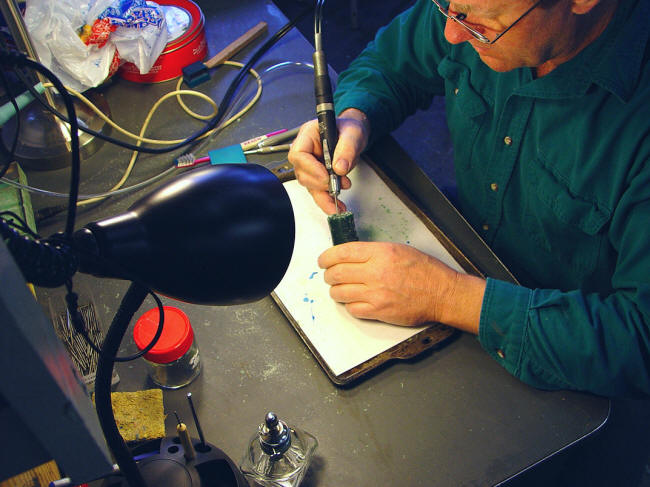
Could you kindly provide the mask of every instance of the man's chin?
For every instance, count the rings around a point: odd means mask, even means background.
[[[516,68],[516,66],[514,66],[500,58],[489,55],[491,54],[478,52],[478,54],[481,59],[481,61],[494,71],[499,72],[505,72],[510,71]]]

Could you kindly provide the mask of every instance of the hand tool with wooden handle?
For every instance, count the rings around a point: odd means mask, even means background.
[[[216,67],[226,61],[249,45],[252,42],[267,32],[267,23],[262,21],[250,29],[206,62],[196,62],[191,64],[183,69],[183,77],[186,84],[190,87],[194,87],[210,78],[209,69]]]

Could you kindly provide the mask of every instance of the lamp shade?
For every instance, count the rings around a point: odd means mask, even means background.
[[[75,233],[74,243],[79,252],[79,271],[103,277],[112,277],[140,281],[160,293],[179,300],[198,304],[223,305],[255,301],[269,294],[281,280],[291,259],[295,235],[294,217],[288,194],[276,176],[263,166],[251,164],[224,164],[196,169],[182,175],[157,189],[134,204],[125,213],[89,224]]]

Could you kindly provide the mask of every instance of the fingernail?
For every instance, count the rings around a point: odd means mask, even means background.
[[[347,173],[347,172],[349,168],[349,163],[347,160],[343,159],[339,159],[335,164],[335,168],[338,172]]]

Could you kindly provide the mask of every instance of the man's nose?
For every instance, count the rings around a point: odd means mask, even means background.
[[[444,34],[447,41],[452,44],[458,44],[470,40],[474,38],[470,31],[468,30],[456,21],[448,17],[445,27]]]

